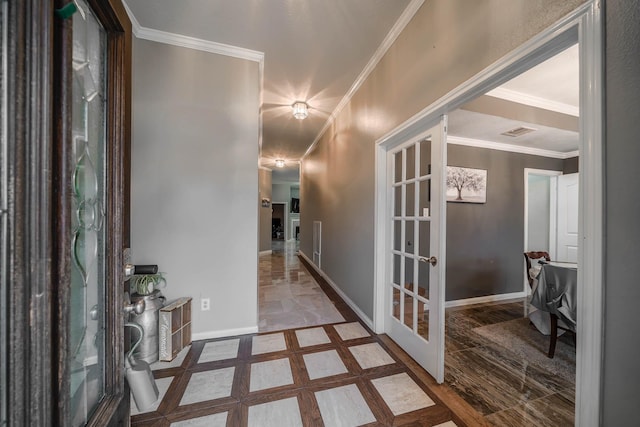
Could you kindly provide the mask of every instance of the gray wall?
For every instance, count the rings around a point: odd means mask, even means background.
[[[259,252],[271,250],[271,204],[267,207],[263,207],[261,202],[263,198],[272,199],[272,170],[260,168],[258,172],[259,180],[259,218]]]
[[[563,173],[566,174],[578,173],[579,171],[579,158],[577,157],[573,157],[571,158],[565,159],[563,163]]]
[[[314,219],[322,221],[323,233],[323,270],[368,317],[373,316],[374,250],[374,162],[375,140],[400,124],[463,82],[520,45],[577,7],[583,1],[575,0],[559,2],[551,0],[494,2],[459,1],[426,1],[370,75],[325,133],[314,150],[303,161],[301,168],[301,196],[303,203],[301,218],[301,251],[310,258],[312,254],[312,228]]]
[[[527,228],[528,232],[527,245],[524,250],[530,251],[549,250],[550,206],[550,177],[545,175],[536,175],[530,174],[528,178],[528,221]]]
[[[640,324],[638,317],[638,307],[640,303],[640,287],[638,283],[637,259],[640,252],[640,193],[637,188],[638,182],[638,160],[640,156],[640,145],[637,140],[640,133],[640,24],[640,9],[637,0],[621,0],[605,2],[606,30],[605,61],[606,118],[605,179],[606,210],[605,215],[605,314],[604,395],[603,426],[640,426],[640,412],[637,407],[640,397]]]
[[[523,257],[524,239],[524,168],[558,170],[562,169],[562,160],[502,151],[456,145],[448,145],[448,165],[466,167],[487,170],[487,200],[485,204],[447,203],[447,241],[446,300],[454,300],[496,294],[519,292],[523,291],[524,263]]]
[[[135,39],[133,49],[133,102],[131,238],[134,262],[139,263],[157,263],[166,274],[168,285],[163,292],[169,300],[186,295],[194,298],[192,331],[200,337],[244,331],[257,327],[258,175],[259,63],[164,44]],[[201,298],[211,298],[211,310],[204,312],[199,310]]]

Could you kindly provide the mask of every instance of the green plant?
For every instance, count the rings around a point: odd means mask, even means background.
[[[164,277],[164,273],[160,272],[155,274],[145,274],[133,275],[130,282],[131,290],[141,295],[150,295],[154,290],[159,288],[161,283],[162,284],[166,285],[166,280]]]

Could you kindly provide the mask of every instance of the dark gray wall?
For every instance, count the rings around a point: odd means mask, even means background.
[[[527,229],[527,245],[524,249],[528,251],[535,251],[544,250],[549,251],[550,217],[550,177],[546,175],[536,175],[530,174],[528,180],[528,199],[527,203],[528,209],[527,216],[528,220]]]
[[[448,165],[466,167],[487,170],[487,201],[483,204],[457,203],[447,203],[447,243],[446,300],[454,300],[496,294],[519,292],[523,290],[524,265],[523,257],[524,241],[524,168],[561,170],[563,160],[516,153],[457,145],[448,145]]]
[[[565,159],[563,162],[563,169],[562,169],[564,174],[568,174],[577,173],[579,170],[579,158],[577,157],[573,157],[571,158]]]
[[[605,217],[605,325],[603,426],[640,426],[640,412],[638,406],[640,399],[640,323],[637,312],[640,301],[640,286],[638,282],[637,260],[640,249],[640,192],[638,188],[638,161],[640,157],[640,29],[640,7],[637,0],[621,0],[605,2],[606,28],[605,59],[606,90],[605,183],[606,210]]]

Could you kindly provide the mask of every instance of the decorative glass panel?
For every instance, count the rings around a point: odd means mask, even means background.
[[[78,12],[73,15],[73,32],[72,141],[74,164],[71,184],[73,189],[72,244],[72,254],[69,352],[71,407],[68,425],[77,426],[85,425],[104,395],[105,321],[104,315],[106,236],[105,223],[106,193],[105,89],[106,33],[85,1],[77,0]]]

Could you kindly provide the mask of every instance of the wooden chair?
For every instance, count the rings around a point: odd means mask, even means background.
[[[530,287],[533,287],[533,280],[531,277],[529,272],[532,267],[531,262],[532,259],[539,259],[544,257],[547,262],[551,261],[548,252],[544,251],[530,251],[528,252],[524,252],[524,256],[526,264],[526,275],[530,285]]]

